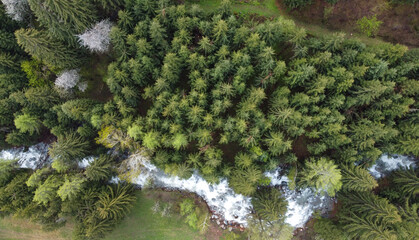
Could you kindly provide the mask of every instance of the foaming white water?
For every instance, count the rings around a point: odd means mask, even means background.
[[[390,172],[400,168],[415,167],[415,163],[414,158],[406,156],[400,155],[382,155],[371,168],[368,169],[371,175],[376,178],[380,178],[384,176]]]
[[[0,151],[0,159],[9,160],[18,160],[18,163],[21,168],[29,168],[34,169],[49,161],[48,156],[48,145],[44,143],[39,143],[30,147],[25,151],[25,148],[21,147],[22,148],[14,148]]]
[[[129,163],[131,169],[139,169],[139,175],[132,179],[132,182],[141,186],[145,186],[151,182],[157,187],[172,188],[195,193],[204,199],[212,210],[223,217],[226,221],[233,221],[240,224],[247,225],[247,219],[252,207],[251,198],[236,193],[229,187],[227,179],[221,179],[218,184],[211,184],[206,181],[196,172],[189,179],[181,179],[176,176],[171,176],[166,174],[154,165],[146,158],[138,154],[130,156]],[[315,209],[323,210],[327,209],[331,201],[329,197],[316,195],[311,189],[303,189],[300,191],[290,190],[287,186],[289,179],[285,176],[280,175],[280,169],[270,172],[264,174],[271,179],[271,185],[276,186],[280,186],[283,191],[288,202],[288,208],[285,222],[294,227],[302,227],[311,216]]]
[[[251,198],[236,193],[229,187],[227,179],[221,179],[218,184],[210,184],[196,172],[188,179],[180,179],[179,177],[168,175],[154,165],[145,157],[140,154],[132,154],[127,161],[128,169],[138,170],[138,174],[131,181],[143,187],[148,185],[151,181],[154,186],[181,190],[195,193],[204,199],[213,211],[228,221],[233,221],[240,224],[247,225],[247,219],[252,207]],[[290,190],[287,186],[290,180],[285,176],[280,175],[281,169],[277,168],[275,171],[267,172],[264,174],[271,179],[271,185],[281,188],[288,202],[288,209],[285,222],[294,227],[302,227],[307,221],[315,210],[327,211],[331,202],[331,198],[317,195],[310,189],[301,189],[300,191]],[[41,165],[49,162],[48,155],[48,145],[41,143],[31,147],[26,151],[22,148],[5,150],[0,152],[0,159],[19,159],[20,167],[33,169]],[[88,157],[79,162],[79,168],[86,168],[94,158]],[[119,182],[118,178],[114,177],[111,182]]]
[[[96,159],[92,156],[88,156],[90,157],[86,157],[82,159],[82,160],[78,162],[78,167],[81,168],[85,168],[89,166],[91,162],[92,162]]]
[[[51,160],[48,155],[48,151],[49,145],[44,143],[39,143],[26,149],[23,147],[17,148],[13,148],[5,150],[0,151],[0,159],[9,160],[18,160],[18,163],[21,168],[28,168],[35,169],[41,167],[45,164],[51,163]],[[81,168],[86,168],[94,159],[94,157],[90,156],[81,160],[77,165]]]
[[[284,193],[286,199],[288,203],[288,209],[287,209],[285,222],[289,224],[294,227],[302,227],[310,218],[315,210],[319,210],[324,213],[330,211],[333,203],[333,201],[330,197],[318,195],[314,191],[309,188],[301,189],[299,191],[295,190],[290,190],[288,187],[289,180],[287,176],[281,176],[280,173],[281,169],[279,168],[274,171],[265,173],[265,175],[271,179],[271,185],[276,186],[280,186]]]
[[[151,164],[149,160],[138,154],[130,156],[130,164],[134,169],[140,166],[140,174],[132,180],[132,182],[141,186],[146,186],[151,181],[154,186],[181,190],[195,193],[204,199],[212,210],[216,213],[222,215],[226,221],[233,221],[240,224],[246,225],[246,219],[251,209],[251,198],[235,193],[228,185],[228,181],[222,178],[218,184],[211,184],[204,180],[196,171],[189,179],[180,179],[179,177],[166,174],[155,166]]]

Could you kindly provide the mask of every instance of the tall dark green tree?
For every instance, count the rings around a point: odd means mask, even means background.
[[[48,33],[55,38],[68,43],[74,46],[76,42],[75,35],[81,33],[93,24],[96,18],[95,8],[91,3],[91,1],[73,0],[64,0],[60,1],[48,0],[28,0],[29,4],[39,23],[48,30]]]
[[[45,32],[32,29],[21,29],[17,31],[16,30],[15,34],[18,44],[25,49],[25,51],[37,59],[42,61],[50,67],[52,68],[56,67],[61,69],[74,68],[78,67],[81,63],[81,57],[79,53],[74,50],[70,50],[63,44],[55,40],[48,36]]]

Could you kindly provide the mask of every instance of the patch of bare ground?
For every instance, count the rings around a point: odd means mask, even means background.
[[[295,18],[304,22],[319,24],[323,25],[333,30],[341,30],[349,33],[358,31],[356,21],[365,16],[370,17],[376,14],[378,19],[383,22],[379,31],[378,36],[393,43],[400,43],[412,48],[419,47],[419,4],[392,4],[387,0],[340,0],[334,5],[329,4],[324,0],[313,0],[312,4],[304,8],[288,11],[288,14]],[[287,9],[282,0],[278,0],[278,7],[281,9]]]

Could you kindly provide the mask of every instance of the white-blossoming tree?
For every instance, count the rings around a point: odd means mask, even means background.
[[[19,21],[23,21],[28,14],[29,12],[29,7],[28,0],[1,0],[1,1],[5,7],[6,13],[14,20]]]
[[[60,89],[68,91],[69,90],[73,88],[78,84],[80,79],[79,70],[77,69],[73,69],[71,70],[67,70],[63,72],[59,75],[55,81],[55,86],[59,88]]]
[[[104,53],[108,51],[110,43],[110,32],[112,25],[110,21],[106,19],[101,21],[97,23],[91,28],[87,30],[82,34],[78,35],[79,41],[81,45],[87,47],[91,52]]]

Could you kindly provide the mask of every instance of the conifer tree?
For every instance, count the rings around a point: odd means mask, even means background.
[[[271,132],[269,136],[269,137],[264,140],[266,144],[269,148],[267,149],[275,156],[277,156],[291,149],[291,141],[285,141],[282,133],[280,132]]]
[[[370,175],[368,171],[358,166],[352,166],[354,167],[346,166],[341,166],[342,174],[342,179],[343,187],[345,190],[354,191],[369,191],[373,189],[378,186],[378,184],[376,180]]]
[[[143,140],[143,145],[147,148],[153,150],[160,146],[160,135],[159,133],[154,131],[150,131],[145,134]]]
[[[87,141],[80,137],[75,133],[70,133],[63,136],[59,136],[56,142],[53,143],[49,149],[49,154],[52,159],[63,162],[71,162],[75,163],[75,161],[79,160],[88,154],[89,144]]]
[[[172,139],[172,144],[174,149],[179,150],[182,148],[185,148],[188,144],[188,140],[186,135],[181,133],[178,133],[174,135]]]
[[[10,69],[17,69],[19,64],[16,62],[16,58],[13,56],[7,53],[0,52],[0,66],[1,68]]]
[[[59,188],[57,192],[58,196],[62,199],[62,201],[75,199],[82,189],[83,185],[82,185],[85,181],[85,179],[84,179],[79,176],[75,176],[70,179],[68,178],[67,177],[63,184]]]
[[[397,238],[394,231],[388,229],[384,226],[378,223],[371,219],[367,218],[360,217],[353,215],[349,217],[343,217],[344,221],[344,225],[343,227],[348,234],[352,239],[370,239],[391,240],[396,240]]]
[[[58,176],[56,176],[52,175],[46,179],[44,183],[43,183],[36,189],[35,194],[33,200],[38,203],[46,205],[51,202],[55,200],[58,196],[57,195],[57,190],[61,184],[62,182]]]
[[[419,178],[412,167],[408,169],[399,170],[395,172],[394,173],[394,182],[399,186],[400,186],[403,191],[407,196],[414,197],[418,195],[419,193]]]
[[[0,30],[0,49],[5,50],[9,52],[18,51],[19,49],[19,48],[14,38],[14,36],[12,32],[4,31],[5,30]]]
[[[379,222],[383,224],[393,224],[401,221],[401,218],[395,206],[388,202],[388,200],[377,196],[370,192],[349,192],[342,195],[346,209],[354,213],[359,216],[369,219],[373,220],[373,222]]]
[[[75,35],[81,33],[89,27],[95,22],[96,16],[93,6],[90,1],[74,0],[62,0],[58,1],[52,0],[28,0],[31,9],[34,13],[41,25],[47,28],[52,36],[64,42],[75,43]]]
[[[287,210],[287,203],[279,190],[275,188],[262,188],[257,190],[257,191],[252,199],[252,204],[256,213],[261,219],[272,222],[280,219],[284,219],[284,216]]]
[[[85,174],[87,178],[93,181],[97,181],[104,180],[108,179],[111,175],[113,166],[112,165],[112,157],[108,155],[101,155],[100,157],[95,159],[86,169]]]
[[[133,194],[133,189],[131,185],[121,185],[119,184],[115,187],[108,186],[106,190],[102,192],[97,203],[97,210],[100,218],[105,219],[109,218],[117,220],[120,219],[126,215],[130,209],[131,205],[135,200],[135,196]]]
[[[237,169],[232,172],[230,181],[230,185],[236,193],[237,193],[249,196],[256,192],[256,185],[261,178],[262,177],[262,173],[261,172],[256,166],[252,165],[251,167],[243,169]]]
[[[315,191],[326,193],[331,196],[334,196],[337,191],[339,191],[342,186],[341,177],[342,179],[341,173],[337,166],[333,164],[333,162],[325,158],[321,158],[317,160],[311,158],[311,161],[306,162],[306,166],[303,171],[301,180],[305,185],[313,187],[317,190]]]
[[[16,128],[25,133],[26,132],[32,135],[32,134],[36,133],[39,134],[42,126],[40,120],[35,116],[27,114],[23,114],[16,117],[14,121]]]
[[[12,175],[12,171],[13,171],[17,162],[17,160],[11,160],[7,161],[2,159],[0,159],[0,186],[1,186],[7,182]]]
[[[15,34],[18,44],[24,48],[26,52],[39,60],[43,61],[46,64],[51,68],[57,67],[62,69],[73,68],[77,67],[81,63],[79,54],[73,50],[67,49],[64,45],[59,42],[52,39],[44,32],[33,29],[21,29],[17,31],[16,30]]]

